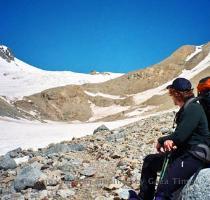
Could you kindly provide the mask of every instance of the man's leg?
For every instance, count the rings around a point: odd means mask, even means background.
[[[157,172],[161,170],[164,161],[165,155],[166,154],[150,154],[144,158],[143,167],[142,166],[140,185],[140,191],[139,195],[140,199],[147,200],[153,200],[155,192],[155,188],[157,175]]]
[[[164,177],[162,182],[159,185],[157,189],[157,196],[161,197],[163,197],[159,199],[169,199],[169,200],[173,197],[170,196],[181,187],[185,185],[189,179],[198,169],[204,165],[202,161],[198,160],[198,159],[193,157],[191,154],[187,153],[173,161],[169,166]]]

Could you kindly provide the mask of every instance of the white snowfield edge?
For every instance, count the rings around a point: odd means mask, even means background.
[[[72,84],[79,85],[86,83],[95,83],[104,82],[118,77],[124,75],[123,73],[114,73],[106,72],[102,74],[96,74],[94,75],[81,73],[77,73],[69,71],[48,71],[37,68],[27,64],[16,58],[15,58],[14,62],[9,63],[5,60],[0,57],[0,95],[5,96],[11,99],[20,99],[24,96],[28,96],[42,91],[51,88],[68,85]]]
[[[173,110],[166,111],[157,113],[142,117],[140,116],[132,118],[110,122],[85,123],[71,123],[73,124],[65,123],[58,123],[54,122],[42,123],[33,121],[23,120],[17,120],[10,118],[4,117],[0,117],[0,125],[1,129],[0,134],[1,141],[0,150],[0,155],[3,155],[9,151],[15,149],[19,147],[26,149],[31,148],[35,150],[39,148],[45,147],[51,143],[56,143],[67,140],[71,140],[74,137],[79,138],[87,135],[91,135],[96,128],[103,124],[110,129],[114,129],[140,120],[152,116],[154,116],[173,111]]]

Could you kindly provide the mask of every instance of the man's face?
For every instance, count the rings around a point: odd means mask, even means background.
[[[178,102],[178,100],[173,96],[172,95],[172,99],[174,103],[174,105],[179,105]]]

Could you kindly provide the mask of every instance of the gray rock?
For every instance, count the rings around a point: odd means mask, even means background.
[[[69,163],[61,163],[57,168],[62,171],[65,172],[70,171],[70,172],[74,171],[74,166],[73,166]]]
[[[141,177],[141,172],[140,174],[138,169],[134,169],[132,172],[132,181],[134,182],[138,182],[139,181]]]
[[[208,168],[206,169],[201,170],[197,176],[196,180],[195,180],[194,184],[191,185],[191,182],[192,178],[188,181],[186,185],[182,191],[181,196],[182,196],[181,199],[184,200],[209,200],[210,198],[210,169]]]
[[[6,170],[11,169],[13,169],[17,167],[17,165],[14,159],[13,159],[8,156],[5,156],[1,158],[0,163],[0,169]]]
[[[65,199],[76,194],[75,193],[73,190],[69,189],[60,189],[62,190],[58,190],[57,194],[63,198]]]
[[[30,165],[31,167],[36,168],[40,170],[41,170],[41,169],[43,165],[44,164],[42,164],[38,161],[36,161],[31,164]]]
[[[71,159],[73,160],[65,160],[59,163],[54,167],[56,167],[62,171],[65,172],[70,172],[72,173],[78,169],[82,163],[82,162],[76,159]]]
[[[131,189],[127,189],[121,188],[117,190],[117,193],[120,199],[128,199],[129,195],[129,190]]]
[[[94,130],[93,134],[96,134],[97,132],[106,131],[111,131],[104,125],[99,126],[97,129]]]
[[[16,148],[18,149],[15,149],[11,151],[9,151],[6,155],[10,156],[12,158],[20,157],[18,156],[22,153],[22,149],[20,148]],[[22,155],[21,154],[21,156],[22,156]]]
[[[39,192],[39,199],[49,199],[47,198],[48,194],[48,191],[47,190],[43,190]]]
[[[73,152],[80,151],[84,151],[85,150],[85,146],[81,144],[71,144],[69,145],[68,146],[68,150]]]
[[[33,166],[29,165],[21,169],[14,181],[14,187],[16,191],[19,191],[28,188],[41,189],[45,189],[46,187],[46,186],[42,177],[44,177],[44,175],[38,167]]]
[[[67,162],[70,163],[72,165],[76,167],[79,167],[82,163],[83,162],[78,159],[72,159]]]
[[[41,200],[48,199],[48,191],[46,190],[37,191],[35,190],[31,190],[31,188],[25,190],[23,191],[22,189],[21,193],[24,193],[24,197],[26,197],[23,199],[27,200],[25,199],[32,200]]]
[[[85,150],[85,146],[81,144],[70,144],[68,145],[59,143],[57,144],[56,144],[50,147],[46,150],[44,151],[44,155],[47,155],[48,157],[54,155],[61,153],[66,153],[72,151],[74,152],[79,151],[83,151]]]
[[[168,128],[164,128],[164,127],[160,129],[160,131],[162,134],[166,134],[170,132],[170,129]]]
[[[49,153],[48,155],[47,153],[47,157],[53,160],[55,160],[59,157],[59,153]],[[42,155],[45,156],[46,154]]]
[[[46,178],[45,181],[47,186],[55,186],[61,183],[61,171],[57,170],[55,171],[47,170],[49,171],[45,171]]]
[[[121,132],[115,131],[114,130],[113,134],[112,134],[108,136],[107,136],[106,140],[109,142],[114,142],[119,140],[124,139],[124,138],[126,134],[126,132],[124,131]]]
[[[97,141],[104,141],[105,139],[103,136],[97,135],[95,139]]]
[[[15,193],[13,194],[7,194],[2,196],[1,199],[2,200],[25,200],[24,195],[23,195],[20,193]]]
[[[69,151],[68,146],[67,145],[58,143],[59,144],[56,144],[47,149],[44,153],[46,155],[54,154],[59,153],[65,153]]]
[[[87,167],[79,173],[83,174],[82,175],[90,177],[92,176],[96,173],[96,169],[94,167],[90,166]]]
[[[75,175],[69,172],[65,172],[65,174],[63,178],[65,181],[74,181],[76,179]]]

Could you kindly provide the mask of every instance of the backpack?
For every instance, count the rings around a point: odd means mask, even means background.
[[[210,130],[210,76],[209,76],[205,78],[204,78],[199,81],[199,83],[197,87],[198,95],[198,99],[200,103],[203,107],[207,117],[209,130]]]
[[[200,80],[197,86],[198,96],[187,101],[185,105],[184,104],[184,109],[186,109],[191,102],[194,102],[199,101],[199,102],[202,106],[204,110],[207,117],[208,123],[208,127],[210,132],[210,76],[207,77]]]
[[[187,101],[185,105],[184,104],[184,109],[192,102],[199,101],[199,102],[202,106],[204,109],[206,116],[207,116],[209,132],[210,130],[210,76],[200,80],[197,86],[198,96]],[[210,143],[209,141],[209,144],[198,144],[198,145],[193,147],[189,152],[199,159],[205,162],[206,163],[210,164],[210,146],[209,148]]]

